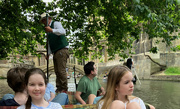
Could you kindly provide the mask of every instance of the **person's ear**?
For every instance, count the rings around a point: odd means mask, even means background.
[[[115,87],[116,92],[117,91],[119,90],[119,86],[117,84]]]
[[[90,74],[93,74],[94,70],[93,72],[92,69]]]

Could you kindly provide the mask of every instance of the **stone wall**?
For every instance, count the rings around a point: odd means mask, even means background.
[[[151,79],[152,74],[155,74],[163,70],[160,66],[151,61],[150,59],[146,57],[142,54],[137,54],[139,55],[134,55],[133,58],[135,65],[134,64],[136,72],[138,75],[140,79]],[[162,65],[166,65],[167,67],[180,66],[180,53],[160,53],[156,55],[150,54],[149,54],[154,61],[157,62]]]
[[[134,66],[135,67],[131,70],[134,72],[136,71],[137,74],[140,79],[148,79],[150,76],[150,68],[151,70],[150,60],[147,58],[142,54],[140,55],[133,56]]]
[[[17,61],[16,63],[12,63],[11,60],[8,60],[7,62],[3,64],[1,62],[0,65],[0,77],[5,77],[6,78],[8,70],[11,68],[18,67],[23,67],[30,68],[34,67],[34,62],[33,61],[29,61],[25,60],[23,62]]]
[[[176,66],[180,66],[180,53],[160,53],[160,59],[163,60],[165,65],[167,65],[167,67]]]

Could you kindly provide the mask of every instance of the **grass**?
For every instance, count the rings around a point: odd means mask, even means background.
[[[7,79],[5,77],[1,77],[0,75],[0,79]]]
[[[180,75],[180,67],[170,67],[166,69],[164,73],[167,75]]]

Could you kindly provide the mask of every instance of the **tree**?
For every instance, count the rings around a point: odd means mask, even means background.
[[[171,47],[171,42],[180,36],[171,36],[172,32],[178,31],[180,24],[180,12],[179,7],[180,3],[179,0],[113,0],[61,0],[57,1],[55,0],[47,6],[40,0],[5,0],[2,2],[0,2],[1,8],[0,13],[3,17],[0,21],[0,39],[4,43],[0,43],[1,47],[0,51],[1,53],[1,58],[12,52],[11,48],[13,48],[13,51],[18,50],[20,54],[24,55],[29,52],[34,53],[34,48],[37,42],[46,45],[43,42],[44,38],[44,34],[42,26],[38,22],[39,18],[38,17],[41,13],[46,12],[50,12],[50,15],[54,16],[54,15],[58,16],[54,19],[60,20],[67,31],[68,39],[74,51],[75,56],[80,58],[84,58],[86,59],[89,52],[94,52],[96,56],[98,53],[94,50],[89,48],[95,46],[102,50],[102,43],[99,42],[102,40],[107,40],[103,42],[108,46],[108,54],[113,58],[115,54],[119,54],[122,58],[127,56],[125,51],[128,50],[131,54],[132,45],[133,41],[139,38],[139,35],[142,31],[143,26],[143,32],[146,32],[148,34],[150,39],[158,37],[162,38],[162,41]],[[29,19],[25,16],[23,16],[27,13],[33,17]],[[151,51],[154,53],[158,51],[153,47]],[[60,8],[59,11],[55,10],[56,8]],[[15,23],[14,19],[18,19]],[[20,40],[21,43],[16,42]],[[13,19],[7,19],[12,17]],[[24,30],[29,30],[29,32]]]
[[[0,52],[0,59],[6,58],[10,54],[17,55],[15,54],[26,55],[29,53],[35,54],[36,52],[36,48],[38,43],[45,45],[43,41],[45,34],[41,31],[43,30],[42,25],[39,24],[39,15],[43,13],[47,7],[45,3],[40,0],[1,0],[0,3],[0,47],[1,45]]]
[[[65,19],[64,23],[66,28],[70,31],[76,32],[69,38],[75,51],[75,55],[79,57],[85,57],[91,51],[88,47],[95,46],[101,49],[102,45],[99,40],[105,39],[108,41],[104,42],[108,47],[108,54],[113,58],[115,54],[119,54],[120,57],[126,57],[127,52],[124,51],[128,49],[131,54],[132,45],[133,41],[139,39],[139,35],[142,31],[149,35],[149,39],[152,39],[158,37],[162,38],[162,41],[171,47],[171,42],[180,36],[171,36],[172,32],[178,31],[180,22],[179,20],[180,18],[179,1],[175,0],[90,0],[62,0],[56,3],[61,7],[59,17],[63,17]],[[154,46],[150,51],[156,54],[157,50]]]

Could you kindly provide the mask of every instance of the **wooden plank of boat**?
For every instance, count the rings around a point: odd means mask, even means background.
[[[96,109],[96,105],[94,104],[86,104],[84,105],[62,105],[62,108],[65,109]],[[17,109],[18,106],[0,106],[0,109]]]

